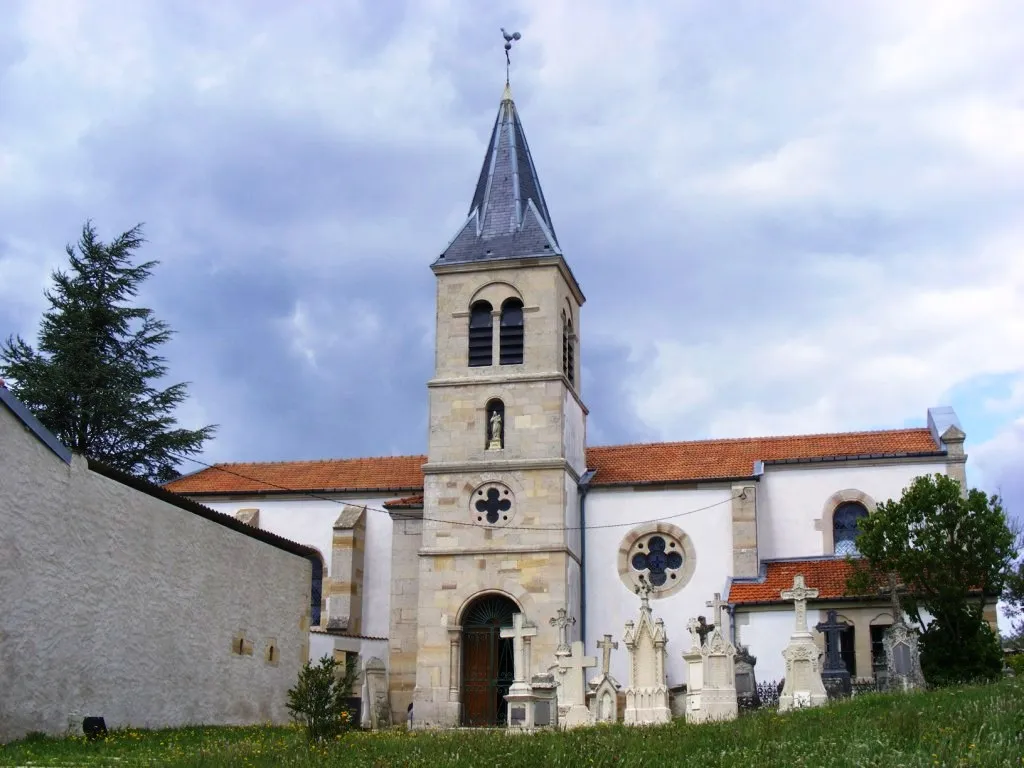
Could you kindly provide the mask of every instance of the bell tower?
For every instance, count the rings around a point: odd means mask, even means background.
[[[578,482],[585,471],[585,409],[580,392],[579,333],[583,294],[561,250],[511,90],[507,81],[465,223],[432,265],[437,285],[435,374],[429,382],[429,449],[424,471],[424,515],[418,574],[418,617],[414,724],[421,727],[501,723],[510,673],[499,632],[486,633],[487,620],[503,628],[517,611],[537,630],[531,641],[531,675],[553,664],[560,631],[551,622],[561,608],[578,617],[580,605],[580,544]],[[493,619],[481,618],[493,602]]]

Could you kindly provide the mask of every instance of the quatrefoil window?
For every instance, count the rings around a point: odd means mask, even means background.
[[[507,522],[510,518],[513,502],[512,492],[505,486],[499,483],[491,483],[475,490],[471,506],[476,522],[485,522],[493,525],[500,523]]]
[[[652,586],[659,587],[665,585],[667,581],[678,579],[678,570],[683,566],[683,558],[678,543],[659,535],[653,535],[636,543],[635,547],[636,553],[632,556],[631,565],[635,571],[647,571],[649,580]]]

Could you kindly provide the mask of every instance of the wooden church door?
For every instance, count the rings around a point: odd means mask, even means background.
[[[507,715],[507,706],[504,697],[513,681],[514,675],[512,639],[500,637],[500,629],[512,626],[512,616],[520,610],[512,601],[499,595],[484,595],[467,608],[463,622],[462,657],[462,717],[464,725],[481,727],[505,725]]]

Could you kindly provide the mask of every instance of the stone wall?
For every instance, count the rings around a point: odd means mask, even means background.
[[[0,407],[0,620],[0,741],[15,739],[32,730],[60,735],[87,716],[103,716],[109,727],[169,727],[194,723],[223,724],[287,723],[286,695],[307,656],[311,562],[92,471],[83,458],[75,456],[70,466],[61,461],[4,408]]]

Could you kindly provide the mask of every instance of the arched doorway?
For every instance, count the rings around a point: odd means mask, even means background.
[[[507,706],[504,698],[514,678],[512,638],[500,638],[500,630],[513,624],[513,615],[521,611],[512,600],[502,595],[487,594],[477,598],[466,608],[462,621],[463,632],[462,649],[462,721],[465,726],[497,726],[506,724]]]

